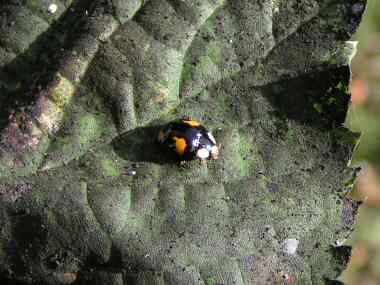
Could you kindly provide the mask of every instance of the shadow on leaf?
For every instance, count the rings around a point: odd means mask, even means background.
[[[328,69],[322,72],[314,72],[306,74],[294,79],[285,79],[266,86],[262,89],[263,93],[266,97],[276,109],[275,114],[279,117],[289,118],[310,125],[326,129],[333,129],[340,126],[344,123],[350,98],[349,89],[347,84],[350,79],[350,71],[346,66],[334,69]]]
[[[79,1],[75,1],[63,13],[58,20],[51,23],[46,31],[41,32],[25,51],[19,52],[14,59],[4,65],[0,61],[0,92],[2,95],[0,102],[0,107],[2,111],[0,114],[0,132],[9,124],[9,116],[14,112],[26,107],[30,108],[36,99],[35,93],[38,93],[40,89],[47,89],[50,84],[55,81],[54,77],[61,63],[61,59],[62,54],[56,52],[59,50],[69,49],[78,35],[82,30],[83,22],[85,11],[89,10],[92,1],[88,0],[83,0]],[[16,3],[8,3],[1,6],[1,13],[10,14],[13,8],[16,11],[20,5]],[[6,24],[1,31],[12,29],[13,25],[7,22],[12,20],[5,18],[4,21]]]
[[[175,153],[168,150],[159,144],[157,140],[157,136],[159,131],[162,126],[158,125],[156,126],[140,127],[135,129],[120,136],[113,140],[112,145],[116,153],[125,160],[137,162],[150,162],[160,164],[174,164],[179,162],[178,158]]]

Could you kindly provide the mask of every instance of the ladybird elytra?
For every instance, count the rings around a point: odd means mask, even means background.
[[[158,141],[168,149],[174,151],[181,161],[196,159],[203,161],[207,159],[218,159],[219,152],[219,148],[214,137],[211,132],[206,129],[202,124],[195,120],[191,119],[180,119],[167,124],[161,128],[158,134]]]

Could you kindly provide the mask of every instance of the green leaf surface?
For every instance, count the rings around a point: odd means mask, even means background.
[[[0,1],[0,105],[3,111],[0,117],[0,271],[4,277],[31,284],[289,284],[324,284],[336,278],[345,267],[351,249],[341,245],[352,229],[358,204],[344,196],[356,172],[348,166],[357,136],[343,126],[349,102],[350,61],[356,48],[349,40],[360,21],[365,5],[362,0],[287,0],[206,0],[56,1],[57,11],[51,13],[48,1]],[[158,147],[155,137],[160,126],[185,114],[199,120],[212,130],[221,146],[220,159],[201,165],[194,160],[182,168]]]

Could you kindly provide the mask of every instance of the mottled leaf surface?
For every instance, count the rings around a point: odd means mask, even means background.
[[[57,9],[54,13],[49,0],[21,1],[0,1],[0,141],[0,270],[4,278],[25,283],[58,284],[324,284],[336,278],[344,268],[350,255],[350,248],[341,245],[351,232],[358,204],[346,197],[356,173],[348,165],[357,136],[343,126],[349,101],[350,62],[356,46],[349,40],[360,21],[365,5],[363,0],[230,0],[138,0],[54,1]],[[221,146],[220,159],[203,166],[194,161],[181,168],[155,141],[158,128],[170,120],[187,115],[199,120],[212,130]]]

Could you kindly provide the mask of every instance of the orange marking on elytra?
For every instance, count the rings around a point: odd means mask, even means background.
[[[187,145],[186,140],[183,138],[173,137],[174,141],[175,140],[176,151],[179,155],[183,156]]]
[[[185,123],[193,127],[197,127],[200,126],[200,123],[194,120],[184,120],[184,124]]]

